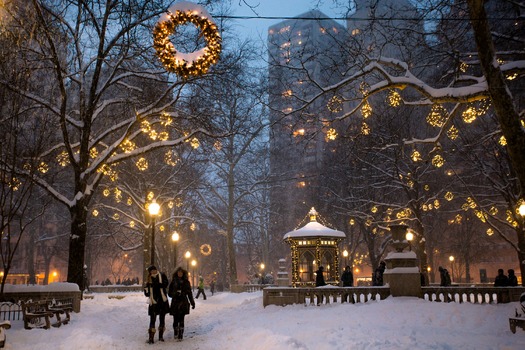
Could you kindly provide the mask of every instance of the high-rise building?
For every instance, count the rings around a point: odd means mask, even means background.
[[[284,234],[298,226],[310,208],[317,205],[320,178],[322,174],[324,154],[328,151],[326,139],[330,135],[330,122],[337,114],[338,109],[328,109],[330,96],[321,96],[305,109],[297,110],[306,100],[311,99],[321,93],[320,87],[325,86],[340,80],[345,69],[345,56],[343,52],[345,44],[346,28],[317,10],[313,10],[271,26],[268,33],[269,71],[269,94],[271,130],[270,135],[270,170],[272,178],[272,184],[270,192],[270,236],[275,238],[276,243],[281,242]],[[287,255],[285,246],[282,253]]]

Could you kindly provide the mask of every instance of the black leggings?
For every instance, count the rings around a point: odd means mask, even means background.
[[[175,328],[177,327],[184,328],[184,322],[185,314],[176,314],[178,315],[174,315],[173,323],[173,327]]]
[[[163,313],[158,314],[159,318],[159,327],[165,327],[165,317],[166,313],[163,312]],[[149,327],[151,328],[155,328],[156,317],[157,315],[156,313],[152,313],[150,316],[150,323]]]

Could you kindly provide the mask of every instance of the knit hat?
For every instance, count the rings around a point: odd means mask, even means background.
[[[156,266],[152,265],[148,267],[147,270],[149,272],[151,272],[153,270],[157,270]]]

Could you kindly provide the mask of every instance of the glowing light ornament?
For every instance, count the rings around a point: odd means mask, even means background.
[[[396,90],[392,89],[389,93],[387,99],[389,105],[393,107],[398,107],[401,103],[402,100],[400,95]]]
[[[153,31],[154,47],[160,60],[167,71],[175,73],[185,79],[191,76],[198,76],[206,73],[210,67],[218,61],[221,50],[221,37],[217,27],[209,13],[202,6],[189,2],[183,1],[174,4],[168,9],[168,13],[161,16]],[[204,37],[206,42],[206,46],[195,52],[189,53],[183,53],[177,50],[170,40],[170,36],[176,33],[176,28],[187,23],[192,23],[200,32],[200,36]]]
[[[59,165],[60,165],[64,167],[69,164],[69,159],[68,155],[66,151],[62,151],[59,155],[57,155],[56,159]]]
[[[166,164],[171,166],[175,166],[178,164],[179,158],[177,152],[173,150],[169,150],[165,153],[164,160]]]
[[[326,142],[336,140],[338,134],[336,130],[332,128],[330,128],[327,132],[325,138],[325,140]]]
[[[441,127],[443,126],[448,115],[448,113],[444,107],[440,105],[436,104],[432,106],[431,110],[428,115],[427,114],[426,120],[428,124],[434,127]]]
[[[470,123],[474,122],[477,118],[478,117],[483,116],[488,110],[490,106],[490,100],[488,99],[484,99],[479,101],[473,102],[468,104],[467,108],[462,114],[462,118],[465,123]]]
[[[95,217],[97,217],[99,214],[98,210],[94,209],[92,212],[92,215]]]
[[[417,150],[413,150],[412,155],[411,153],[411,158],[413,162],[421,161],[422,160],[421,155]]]
[[[506,146],[507,144],[507,142],[505,136],[501,136],[498,142],[501,146]]]
[[[137,160],[136,165],[139,170],[144,171],[147,169],[148,169],[148,160],[142,157],[141,158]]]
[[[44,162],[41,162],[38,167],[38,170],[42,173],[44,174],[48,172],[49,168],[48,164]]]
[[[361,113],[364,119],[366,119],[372,115],[372,108],[368,101],[366,100],[365,100],[361,108]]]
[[[90,149],[90,156],[93,160],[94,159],[98,156],[98,150],[94,147]]]
[[[450,140],[454,140],[458,137],[459,133],[459,131],[453,124],[447,131],[446,133],[448,137]]]
[[[432,164],[437,168],[439,168],[443,166],[444,164],[444,159],[441,155],[437,154],[432,159]]]
[[[120,147],[124,153],[129,153],[133,151],[136,147],[136,145],[134,142],[127,139],[125,139],[120,145]]]
[[[488,236],[492,236],[494,233],[494,232],[492,228],[488,228],[486,232],[486,233]]]
[[[342,106],[343,100],[338,96],[335,96],[331,97],[327,104],[327,107],[330,112],[335,113],[342,111]]]
[[[173,123],[173,119],[172,118],[169,114],[165,113],[162,113],[160,117],[161,123],[161,125],[166,126],[168,126],[172,124]]]
[[[362,125],[361,129],[361,133],[364,135],[369,135],[371,131],[370,128],[367,123],[363,122]]]

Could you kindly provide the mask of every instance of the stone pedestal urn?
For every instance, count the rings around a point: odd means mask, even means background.
[[[421,293],[421,284],[420,273],[415,252],[411,251],[405,252],[404,250],[409,244],[405,237],[408,226],[404,225],[392,225],[390,228],[392,235],[392,244],[396,252],[390,252],[385,259],[386,267],[384,274],[384,283],[390,285],[390,292],[392,296],[409,296],[420,297]]]
[[[276,281],[278,286],[288,287],[290,284],[290,282],[286,268],[286,260],[284,259],[279,259],[278,263],[279,265],[279,270],[277,274],[277,279]]]

